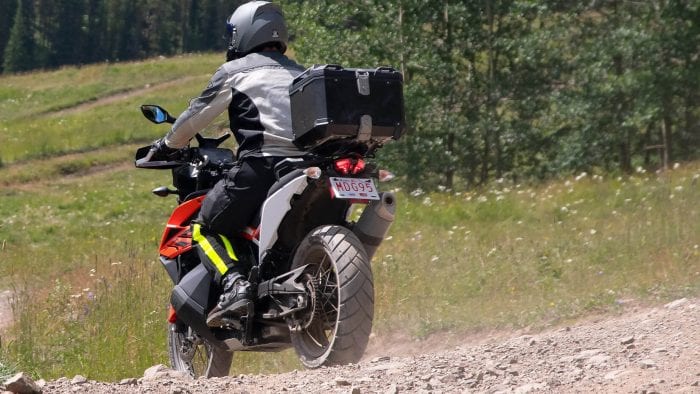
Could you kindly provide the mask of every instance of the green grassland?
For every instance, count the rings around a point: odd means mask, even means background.
[[[0,336],[0,365],[9,365],[48,379],[80,373],[92,379],[116,380],[129,376],[140,376],[146,367],[167,362],[165,320],[170,283],[157,260],[157,243],[174,201],[153,196],[149,191],[154,187],[171,183],[168,171],[135,170],[131,165],[134,149],[167,130],[145,121],[138,110],[138,103],[161,103],[176,113],[206,84],[207,76],[221,60],[219,54],[63,69],[52,72],[0,78],[0,155],[5,163],[0,169],[0,289],[14,289],[15,326]],[[543,327],[594,313],[615,311],[629,303],[653,303],[699,293],[700,281],[700,163],[685,163],[663,174],[638,173],[628,178],[585,174],[538,185],[495,183],[479,192],[400,190],[401,184],[386,184],[383,189],[396,189],[399,202],[397,220],[373,261],[376,294],[375,341],[399,331],[417,339],[445,331],[455,333],[518,327]],[[232,373],[287,370],[300,367],[291,351],[280,354],[236,354]],[[100,104],[98,99],[118,93],[124,97]],[[183,84],[161,85],[179,77]],[[225,126],[224,119],[213,127],[212,133]],[[70,108],[93,100],[95,106]]]

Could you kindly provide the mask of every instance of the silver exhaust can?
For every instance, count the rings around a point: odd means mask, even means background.
[[[365,208],[359,219],[352,229],[355,234],[363,244],[366,252],[370,261],[378,248],[382,242],[395,218],[396,204],[396,198],[393,192],[384,192],[380,194],[380,199],[370,202]]]

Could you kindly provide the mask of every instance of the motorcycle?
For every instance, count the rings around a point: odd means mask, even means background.
[[[168,316],[168,349],[172,367],[195,377],[228,376],[234,351],[276,352],[293,347],[303,365],[309,368],[358,362],[362,356],[368,343],[374,312],[374,295],[371,259],[394,220],[396,197],[390,192],[379,192],[374,180],[388,181],[393,175],[366,162],[380,145],[354,139],[333,140],[321,144],[303,157],[285,159],[275,167],[276,182],[272,186],[253,223],[238,237],[232,237],[237,256],[249,262],[251,267],[248,279],[256,290],[246,315],[221,327],[209,327],[206,323],[207,314],[216,303],[221,290],[211,274],[200,261],[192,240],[191,222],[196,218],[207,192],[233,166],[235,159],[232,150],[219,147],[231,134],[218,138],[206,138],[196,134],[198,146],[184,148],[171,160],[153,160],[155,151],[149,146],[138,149],[135,159],[137,169],[171,169],[175,190],[164,187],[154,188],[153,193],[162,197],[176,194],[178,203],[167,223],[159,245],[159,259],[173,283]],[[172,123],[176,120],[162,106],[142,105],[142,113],[153,123]],[[351,220],[360,208],[362,212],[357,221]]]

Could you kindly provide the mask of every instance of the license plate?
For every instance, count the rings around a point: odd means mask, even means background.
[[[379,200],[380,198],[377,190],[372,179],[334,177],[330,177],[331,187],[336,198],[345,199]]]

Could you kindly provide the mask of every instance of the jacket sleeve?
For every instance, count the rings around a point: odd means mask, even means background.
[[[177,120],[165,137],[165,142],[168,147],[179,149],[185,147],[194,136],[208,125],[219,115],[227,109],[232,97],[231,79],[226,71],[222,67],[217,70],[200,96],[192,99],[187,109],[181,113]]]

